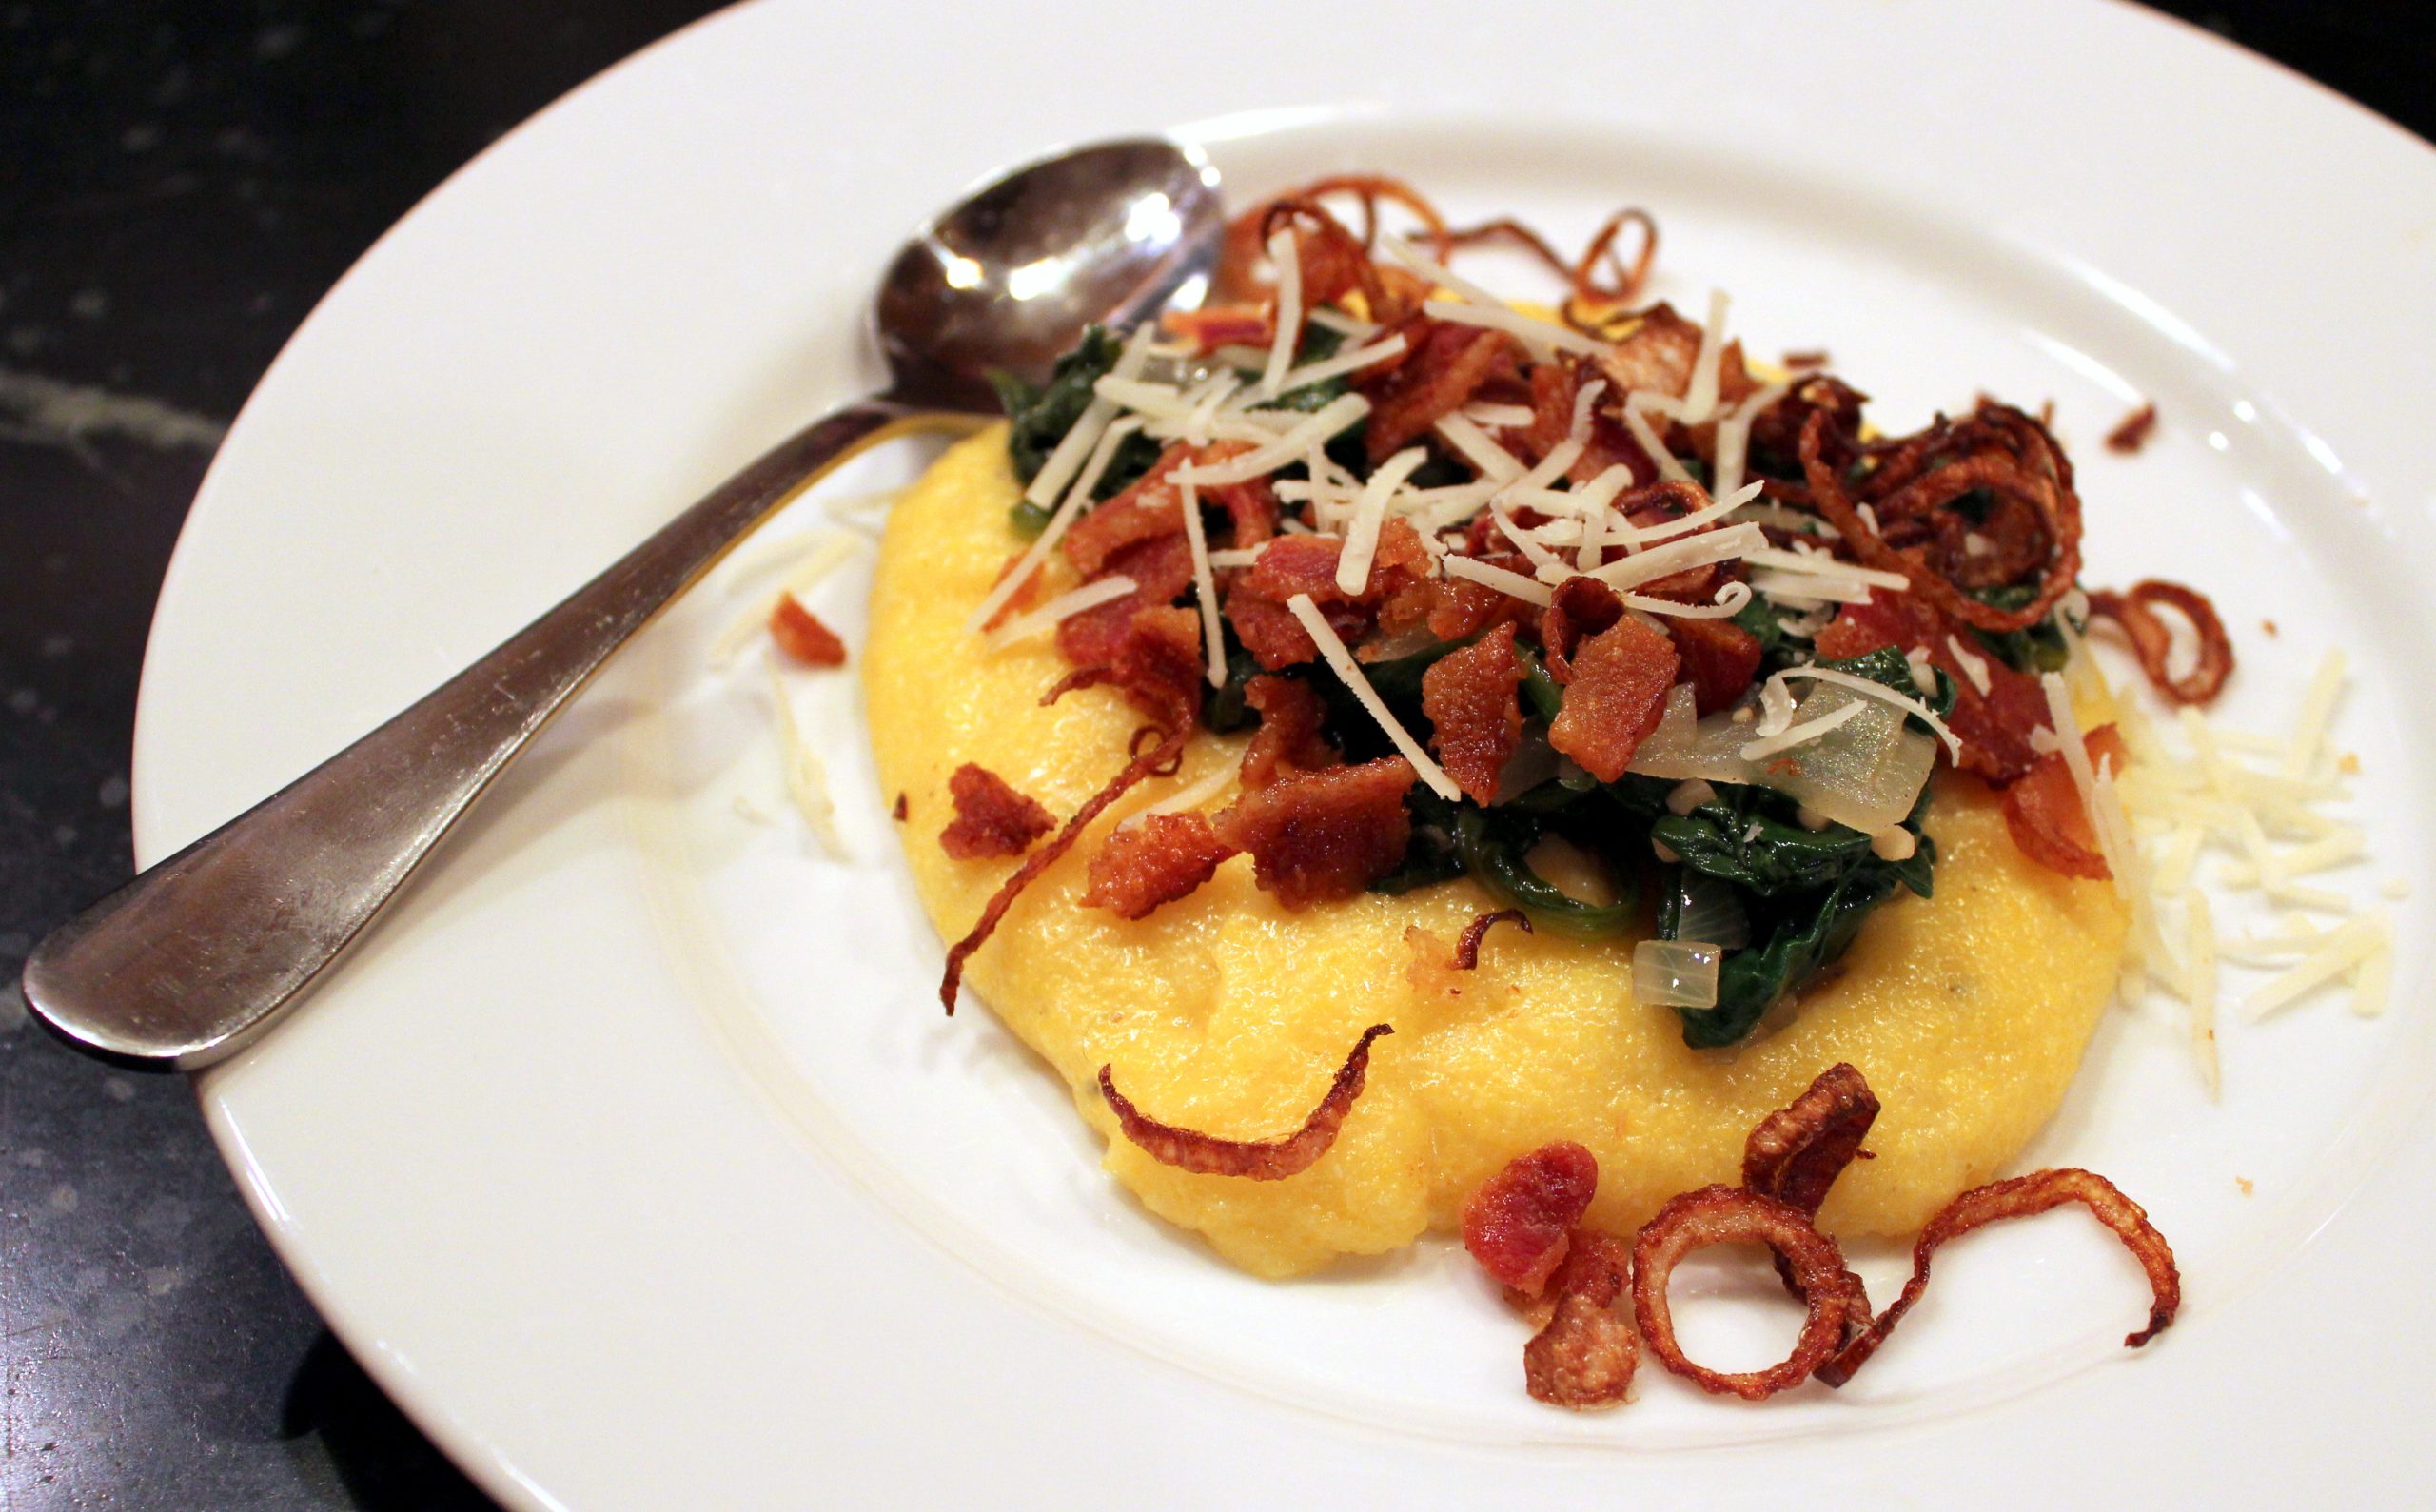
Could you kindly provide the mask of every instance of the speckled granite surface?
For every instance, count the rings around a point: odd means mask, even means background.
[[[6,1361],[0,1508],[474,1509],[489,1505],[387,1404],[322,1327],[244,1211],[181,1080],[134,1077],[74,1058],[25,1024],[14,975],[37,934],[128,870],[127,763],[138,667],[149,608],[182,516],[228,417],[311,304],[377,234],[463,159],[567,88],[704,10],[699,0],[559,0],[553,4],[285,4],[264,0],[0,3],[0,1360]],[[2420,0],[2171,6],[2361,98],[2423,133],[2436,132],[2436,9]]]

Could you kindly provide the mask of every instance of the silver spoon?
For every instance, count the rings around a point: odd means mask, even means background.
[[[521,632],[401,714],[236,819],[139,875],[49,935],[28,959],[22,982],[29,1009],[74,1046],[125,1064],[191,1070],[227,1055],[272,1024],[380,910],[488,784],[627,638],[780,505],[838,462],[877,442],[925,428],[968,427],[995,409],[987,374],[1000,368],[1038,381],[1090,322],[1130,324],[1171,303],[1197,301],[1215,262],[1224,226],[1215,173],[1197,154],[1159,141],[1124,141],[1074,150],[1000,178],[914,236],[882,280],[873,325],[892,376],[888,389],[822,417],[737,474]]]

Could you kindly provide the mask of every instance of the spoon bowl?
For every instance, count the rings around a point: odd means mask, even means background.
[[[622,643],[758,524],[837,463],[880,442],[924,428],[969,428],[992,410],[993,370],[1039,381],[1091,324],[1124,325],[1202,294],[1224,240],[1216,174],[1195,153],[1163,141],[1126,141],[1080,148],[1007,174],[918,231],[890,268],[874,305],[874,333],[891,370],[889,390],[834,411],[779,443],[481,660],[280,792],[141,874],[52,932],[27,959],[22,987],[30,1012],[73,1046],[119,1064],[148,1069],[197,1068],[230,1054],[273,1024],[379,912],[496,776]]]
[[[1213,271],[1224,233],[1217,174],[1202,158],[1165,142],[1127,141],[1065,153],[999,179],[921,230],[900,251],[881,282],[874,311],[874,334],[892,369],[892,397],[919,406],[988,412],[995,407],[988,374],[1001,370],[1038,383],[1090,323],[1128,326],[1169,304],[1197,305]]]

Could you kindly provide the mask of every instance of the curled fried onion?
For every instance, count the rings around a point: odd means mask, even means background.
[[[2150,579],[2123,593],[2101,589],[2089,594],[2090,616],[2111,619],[2124,630],[2146,676],[2162,696],[2178,704],[2201,705],[2213,700],[2233,670],[2234,658],[2229,637],[2209,598],[2192,589],[2171,581]],[[2177,678],[2169,670],[2172,638],[2170,628],[2159,617],[2153,605],[2162,602],[2182,615],[2195,632],[2199,656],[2190,671]]]
[[[1490,929],[1501,922],[1511,922],[1518,925],[1527,933],[1534,933],[1530,920],[1521,909],[1507,909],[1480,914],[1468,924],[1460,937],[1453,953],[1452,965],[1454,970],[1470,971],[1477,969],[1479,952],[1483,939]]]
[[[1747,1189],[1778,1199],[1814,1220],[1835,1180],[1855,1158],[1872,1158],[1860,1146],[1881,1107],[1859,1071],[1848,1063],[1839,1063],[1819,1075],[1794,1103],[1766,1116],[1753,1130],[1746,1143],[1741,1177]],[[1848,1271],[1843,1276],[1848,1305],[1844,1326],[1847,1341],[1869,1322],[1869,1304],[1859,1277]],[[1801,1292],[1790,1261],[1778,1254],[1774,1265],[1789,1291]]]
[[[1843,481],[1821,456],[1828,440],[1826,411],[1815,411],[1801,430],[1799,451],[1814,504],[1866,564],[1903,573],[1918,593],[1957,620],[1996,634],[2024,629],[2043,619],[2073,584],[2080,566],[2081,517],[2069,461],[2038,421],[2007,406],[1985,404],[1974,418],[1991,443],[1963,457],[1935,466],[1936,447],[1950,437],[1941,425],[1899,444],[1868,481],[1880,490],[1874,511],[1880,521],[1929,515],[1971,492],[1985,490],[2027,505],[2036,513],[2050,540],[2046,568],[2032,599],[2015,610],[2001,610],[1972,597],[1923,560],[1895,547],[1864,520]]]
[[[1568,324],[1588,334],[1599,335],[1601,323],[1637,299],[1649,275],[1657,252],[1658,235],[1655,220],[1646,210],[1631,206],[1611,216],[1578,257],[1568,262],[1540,234],[1516,219],[1503,217],[1469,227],[1439,230],[1433,238],[1435,253],[1443,262],[1459,250],[1498,242],[1513,244],[1551,269],[1568,286],[1561,313]],[[1616,248],[1621,230],[1631,225],[1640,230],[1640,247],[1629,265]],[[1605,279],[1600,275],[1603,259]]]
[[[1855,1297],[1840,1248],[1800,1211],[1783,1201],[1743,1188],[1715,1185],[1672,1198],[1640,1231],[1634,1243],[1633,1308],[1641,1335],[1665,1367],[1709,1392],[1758,1401],[1800,1384],[1833,1356],[1843,1340]],[[1761,1242],[1789,1263],[1795,1286],[1807,1305],[1807,1317],[1791,1355],[1778,1365],[1759,1371],[1720,1372],[1697,1365],[1684,1355],[1674,1333],[1667,1289],[1673,1269],[1686,1255],[1718,1243]]]
[[[989,938],[1021,892],[1070,850],[1090,823],[1130,788],[1161,770],[1172,771],[1197,724],[1185,698],[1169,691],[1174,704],[1166,737],[1150,750],[1134,755],[1124,769],[1077,811],[1054,836],[1037,849],[997,888],[972,928],[948,952],[940,993],[947,1014],[953,1014],[965,962]],[[1071,689],[1120,680],[1121,676],[1109,667],[1080,669],[1056,683],[1041,701],[1051,704]],[[1158,685],[1146,683],[1128,691],[1153,692]]]
[[[2180,1302],[2179,1276],[2169,1243],[2149,1220],[2145,1210],[2108,1181],[2087,1170],[2067,1168],[2041,1171],[1974,1188],[1957,1197],[1928,1223],[1915,1242],[1913,1274],[1895,1302],[1817,1373],[1831,1385],[1841,1386],[1869,1359],[1925,1289],[1935,1250],[1944,1242],[2000,1219],[2033,1215],[2069,1202],[2081,1202],[2126,1245],[2147,1272],[2153,1293],[2147,1325],[2126,1336],[2125,1345],[2138,1348],[2171,1324]]]
[[[1307,1168],[1328,1149],[1364,1087],[1372,1042],[1394,1031],[1389,1024],[1376,1024],[1364,1031],[1323,1099],[1295,1132],[1278,1139],[1256,1141],[1230,1140],[1165,1124],[1143,1114],[1114,1085],[1111,1066],[1104,1065],[1098,1074],[1099,1089],[1129,1140],[1161,1163],[1195,1173],[1237,1176],[1256,1180],[1280,1180]]]
[[[1353,195],[1361,205],[1364,224],[1359,245],[1365,253],[1374,245],[1379,226],[1379,205],[1382,200],[1404,206],[1422,223],[1424,236],[1434,242],[1446,229],[1444,218],[1427,199],[1400,180],[1382,175],[1339,175],[1313,181],[1256,205],[1228,223],[1210,298],[1215,304],[1260,298],[1267,289],[1253,271],[1266,251],[1267,237],[1275,226],[1269,216],[1279,206],[1293,203],[1305,205],[1315,214],[1326,216],[1316,202],[1334,195]]]

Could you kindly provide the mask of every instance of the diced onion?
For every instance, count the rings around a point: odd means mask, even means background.
[[[1723,713],[1698,720],[1688,686],[1674,688],[1659,726],[1636,753],[1627,769],[1637,774],[1678,781],[1693,779],[1767,787],[1786,794],[1828,819],[1874,835],[1900,824],[1909,815],[1935,762],[1936,742],[1905,726],[1902,710],[1832,683],[1816,688],[1792,713],[1787,725],[1837,717],[1839,724],[1797,748],[1750,760],[1743,756],[1756,727]],[[1839,715],[1845,708],[1859,708],[1858,714]]]
[[[1636,946],[1633,958],[1632,991],[1635,1002],[1646,1006],[1699,1009],[1714,1008],[1718,1000],[1719,968],[1724,951],[1719,944],[1691,940],[1644,940]]]
[[[1678,934],[1688,939],[1710,942],[1728,951],[1748,944],[1750,936],[1748,916],[1735,886],[1717,877],[1692,872],[1684,878],[1685,902],[1676,925]]]

